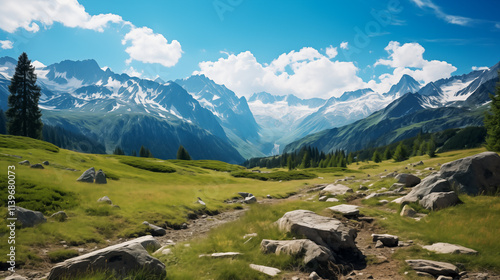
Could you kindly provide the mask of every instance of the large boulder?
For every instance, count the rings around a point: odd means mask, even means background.
[[[354,242],[357,235],[355,230],[346,226],[339,220],[332,218],[321,216],[311,211],[305,210],[296,210],[285,213],[277,222],[279,229],[283,231],[290,232],[298,235],[302,235],[319,245],[326,247],[336,252],[340,252],[344,250],[350,251],[355,250],[357,253],[357,248],[355,242]]]
[[[95,172],[96,174],[94,167],[91,167],[82,174],[76,181],[83,182],[93,183],[95,178]]]
[[[453,244],[438,242],[440,243],[435,243],[431,245],[423,246],[424,249],[438,253],[445,254],[465,254],[474,255],[478,253],[477,251],[463,246]]]
[[[303,257],[303,263],[308,266],[315,266],[319,264],[325,263],[329,261],[336,261],[331,251],[327,248],[323,246],[318,245],[310,240],[306,239],[288,240],[281,241],[273,240],[263,239],[260,246],[261,251],[266,254],[273,253],[277,255],[285,254],[299,257]]]
[[[95,183],[98,184],[107,184],[107,181],[105,173],[101,170],[103,169],[99,169],[95,176]]]
[[[421,181],[421,179],[411,174],[406,173],[402,173],[397,175],[396,178],[399,181],[397,182],[405,185],[405,187],[412,187],[418,185]]]
[[[17,206],[15,208],[17,220],[21,225],[23,227],[33,227],[39,224],[47,222],[46,221],[46,219],[42,213],[38,211],[34,211]]]
[[[139,270],[143,269],[160,278],[166,274],[165,265],[157,259],[149,255],[146,249],[151,242],[145,242],[152,237],[140,238],[94,251],[84,255],[69,259],[53,267],[47,279],[49,280],[70,279],[77,276],[80,277],[90,270],[95,271],[104,270],[113,271],[122,277],[124,277],[134,270]]]
[[[433,261],[427,260],[418,259],[414,260],[406,260],[406,263],[415,270],[419,272],[422,272],[430,274],[436,277],[443,275],[444,276],[449,276],[454,277],[458,276],[458,268],[451,264],[443,262]]]
[[[440,177],[447,180],[459,191],[474,195],[486,193],[487,194],[492,194],[497,193],[500,188],[500,156],[494,152],[484,152],[479,154],[454,161],[442,165],[440,171]]]
[[[433,174],[423,179],[420,184],[419,184],[412,189],[412,191],[402,198],[402,202],[416,202],[421,199],[427,195],[431,193],[438,192],[447,192],[451,191],[451,187],[450,183],[446,180],[441,178],[438,174]]]
[[[353,193],[353,190],[350,188],[346,186],[339,184],[329,184],[320,192],[320,196],[327,195],[343,195],[347,193]]]
[[[437,210],[445,208],[456,205],[456,204],[460,203],[460,200],[455,192],[451,191],[449,192],[437,192],[431,193],[427,195],[419,201],[419,204],[425,208],[431,210]]]

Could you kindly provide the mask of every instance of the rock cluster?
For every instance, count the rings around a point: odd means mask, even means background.
[[[94,168],[95,167],[91,167],[82,174],[77,180],[77,181],[82,182],[92,183],[101,184],[107,184],[107,181],[105,173],[100,169],[96,172]]]

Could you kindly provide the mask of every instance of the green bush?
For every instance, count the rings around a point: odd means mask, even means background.
[[[238,178],[247,178],[265,181],[271,180],[272,181],[288,181],[292,180],[311,179],[317,177],[315,174],[304,171],[290,171],[286,172],[284,171],[280,171],[268,173],[263,173],[244,171],[236,171],[231,173],[232,176]]]
[[[176,172],[176,169],[166,165],[160,162],[153,162],[152,159],[144,158],[125,157],[121,157],[120,160],[121,163],[137,168],[153,172],[164,173],[172,173]]]

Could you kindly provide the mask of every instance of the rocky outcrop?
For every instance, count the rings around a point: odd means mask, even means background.
[[[373,242],[375,242],[380,241],[384,246],[391,247],[398,247],[399,237],[397,236],[386,234],[372,234],[372,238]]]
[[[15,208],[17,220],[21,225],[21,227],[33,227],[39,224],[47,222],[46,221],[46,219],[42,213],[38,211],[34,211],[17,206]]]
[[[94,167],[91,167],[82,174],[76,181],[83,182],[93,183],[95,178],[95,171]]]
[[[458,276],[458,268],[451,264],[443,262],[433,261],[427,260],[418,259],[414,260],[406,260],[406,263],[415,270],[421,272],[430,274],[435,277],[442,276],[440,275],[454,277]]]
[[[346,226],[339,220],[332,218],[321,216],[311,211],[305,210],[295,210],[284,214],[277,222],[279,229],[287,232],[291,232],[298,235],[302,235],[319,245],[329,248],[336,253],[345,250],[351,251],[353,250],[358,250],[354,241],[357,235],[355,230]]]
[[[437,192],[431,193],[427,195],[421,200],[420,200],[419,204],[425,208],[431,210],[437,210],[453,206],[461,202],[455,192],[451,191],[452,192]]]
[[[439,242],[441,243],[435,243],[431,245],[423,246],[424,249],[438,253],[445,254],[465,254],[474,255],[478,253],[477,251],[472,249],[468,248],[458,245]]]
[[[397,175],[396,178],[399,181],[397,182],[405,185],[405,187],[411,187],[415,186],[421,182],[421,179],[411,174],[406,173],[402,173]]]
[[[143,269],[147,270],[150,274],[155,275],[159,278],[163,277],[166,273],[164,264],[157,259],[149,255],[146,249],[148,246],[157,247],[152,244],[158,243],[156,240],[152,241],[151,236],[143,237],[123,243],[111,246],[98,250],[73,258],[67,260],[54,266],[46,280],[70,279],[77,276],[80,277],[90,270],[96,271],[103,270],[111,271],[123,277],[135,270]],[[157,245],[158,249],[161,246]]]
[[[451,187],[450,183],[446,180],[441,178],[439,174],[433,174],[423,179],[420,184],[419,184],[412,189],[412,191],[402,198],[402,202],[416,202],[421,199],[427,195],[431,193],[438,192],[447,192],[451,191]]]
[[[339,184],[329,184],[331,185],[327,185],[324,189],[320,191],[320,196],[327,195],[343,195],[347,193],[353,193],[353,190],[350,188],[346,186]]]
[[[289,240],[285,240],[281,241],[273,240],[263,239],[261,243],[260,248],[261,252],[268,254],[273,253],[277,255],[285,254],[299,257],[303,257],[303,263],[308,266],[313,267],[325,263],[329,261],[336,261],[331,251],[327,248],[323,246],[318,245],[310,240],[306,239]]]

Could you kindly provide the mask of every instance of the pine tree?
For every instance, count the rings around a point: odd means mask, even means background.
[[[492,100],[490,107],[490,112],[487,112],[485,116],[484,123],[487,130],[486,144],[486,148],[491,151],[500,152],[500,82],[498,82],[496,88],[496,95],[490,95],[490,99]],[[499,73],[500,76],[500,70]]]
[[[40,95],[40,87],[36,85],[37,76],[35,73],[35,67],[31,63],[26,53],[23,52],[19,57],[17,65],[9,87],[10,94],[8,98],[8,102],[9,108],[6,113],[8,121],[7,126],[9,134],[25,136],[37,139],[42,139],[42,130],[43,124],[41,120],[41,111],[38,106]]]
[[[149,154],[147,149],[143,146],[141,146],[139,153],[139,157],[149,157]]]
[[[0,134],[7,134],[7,122],[5,114],[3,110],[0,110]]]
[[[125,155],[124,151],[118,146],[116,146],[115,150],[113,152],[114,155]]]
[[[386,160],[388,160],[392,158],[392,153],[389,147],[387,147],[384,152],[383,158]]]
[[[301,166],[301,168],[308,168],[310,167],[311,157],[309,151],[306,151],[303,158]]]
[[[137,153],[134,149],[131,154],[131,156],[137,156]]]
[[[396,162],[398,162],[406,160],[408,156],[408,153],[405,146],[404,146],[402,142],[397,146],[397,147],[394,153],[393,158]]]
[[[177,159],[180,160],[191,160],[191,158],[189,154],[185,148],[184,148],[181,144],[177,152]],[[270,165],[270,161],[269,161],[264,165],[267,166],[269,162]]]
[[[432,138],[427,144],[427,155],[432,158],[436,156],[436,145],[434,139]]]
[[[373,155],[372,160],[373,161],[376,163],[378,163],[382,161],[382,158],[379,152],[377,151],[375,151]]]

